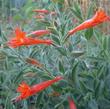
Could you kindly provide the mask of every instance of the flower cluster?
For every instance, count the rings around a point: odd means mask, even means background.
[[[26,33],[20,30],[21,29],[17,27],[15,30],[15,36],[16,34],[15,38],[14,38],[11,40],[7,42],[7,45],[14,48],[19,47],[25,45],[26,46],[31,45],[42,44],[51,45],[53,43],[52,40],[48,39],[47,41],[47,39],[45,40],[32,38],[30,37],[26,37]],[[39,34],[40,37],[42,35],[42,31],[37,33]],[[43,30],[43,35],[46,34],[47,34],[47,30],[45,34]],[[33,33],[31,34],[38,34],[35,32]]]
[[[23,32],[19,27],[16,27],[14,31],[15,33],[15,37],[10,40],[5,44],[10,47],[15,48],[23,46],[28,46],[41,44],[50,45],[54,45],[53,41],[50,39],[40,39],[41,37],[42,36],[51,34],[51,31],[49,30],[39,30],[33,31],[28,34],[25,33],[27,32]],[[21,100],[27,99],[29,97],[36,94],[36,93],[40,92],[44,90],[56,82],[61,81],[59,80],[65,79],[61,76],[58,76],[54,78],[55,79],[45,81],[35,85],[31,86],[24,82],[21,83],[17,89],[17,92],[21,94],[13,99],[12,100],[12,101],[17,102]],[[84,22],[77,26],[73,29],[69,31],[68,30],[67,37],[71,36],[75,33],[79,31],[87,29],[98,25],[106,21],[110,21],[110,17],[106,14],[104,10],[100,8],[101,9],[98,9],[93,17],[85,21]],[[43,18],[48,14],[55,15],[57,14],[53,11],[51,12],[49,11],[44,9],[42,10],[37,9],[32,11],[37,13],[39,14],[35,17],[38,18]],[[38,67],[42,67],[42,64],[38,61],[34,59],[30,58],[26,58],[26,60],[25,61],[30,64],[34,65]],[[69,105],[70,109],[77,109],[73,100],[69,97],[68,96]],[[55,92],[50,95],[55,96],[60,96],[60,94],[56,92]]]

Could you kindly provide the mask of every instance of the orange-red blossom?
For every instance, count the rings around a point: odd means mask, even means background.
[[[14,48],[19,47],[25,45],[30,45],[43,44],[51,45],[53,43],[52,40],[47,39],[49,40],[35,39],[30,37],[26,37],[26,33],[22,31],[18,28],[16,28],[15,31],[15,36],[16,34],[15,38],[14,38],[11,40],[7,42],[7,45]]]
[[[36,37],[40,37],[41,36],[50,34],[52,32],[49,30],[37,30],[32,32],[28,35],[35,35]]]
[[[82,30],[93,27],[97,25],[106,21],[110,20],[110,16],[108,16],[102,8],[99,8],[95,15],[90,19],[89,19],[85,21],[81,24],[68,32],[68,36],[72,35],[73,34],[78,31]]]
[[[35,85],[31,86],[30,86],[24,82],[21,83],[17,89],[17,93],[18,91],[20,93],[20,95],[13,99],[11,100],[15,102],[16,102],[27,98],[45,89],[50,86],[56,82],[57,82],[62,79],[64,78],[60,76],[57,76],[57,77],[51,80],[45,81]]]
[[[75,104],[73,100],[73,98],[72,100],[69,96],[68,98],[69,104],[69,108],[72,109],[77,109]]]

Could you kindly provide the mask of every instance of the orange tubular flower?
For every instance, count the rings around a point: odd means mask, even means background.
[[[22,93],[20,95],[13,99],[11,100],[14,102],[15,102],[28,98],[28,97],[33,95],[45,89],[50,86],[56,82],[57,82],[62,79],[64,78],[60,76],[57,76],[57,77],[51,80],[45,81],[33,86],[30,86],[28,85],[24,82],[21,83],[17,89],[17,92]]]
[[[74,29],[69,31],[68,34],[69,37],[71,35],[78,31],[82,30],[93,27],[97,25],[106,21],[110,20],[110,17],[106,15],[105,11],[103,9],[99,8],[99,9],[96,13],[92,18],[87,20],[78,26],[74,28]]]
[[[44,9],[36,9],[32,11],[34,12],[46,14],[49,14],[49,11]]]
[[[7,41],[7,45],[14,48],[19,47],[25,45],[30,45],[41,44],[45,44],[49,45],[52,44],[52,40],[48,40],[36,39],[28,37],[26,37],[26,33],[21,31],[19,28],[16,28],[15,30],[15,34],[16,34],[15,38],[14,38],[8,42]]]
[[[68,96],[69,105],[70,109],[77,109],[73,100],[69,97]]]
[[[51,31],[49,30],[36,30],[38,31],[34,31],[28,35],[36,35],[38,37],[45,35],[47,35],[51,33]]]

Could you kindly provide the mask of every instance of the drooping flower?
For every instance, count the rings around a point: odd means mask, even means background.
[[[28,97],[33,95],[39,92],[40,92],[50,86],[56,82],[58,82],[58,81],[63,79],[63,77],[59,76],[57,76],[57,77],[51,80],[45,81],[35,85],[31,86],[30,86],[24,82],[21,83],[17,89],[17,92],[21,93],[20,94],[20,95],[13,99],[11,100],[14,102],[15,102],[28,98]]]
[[[30,45],[43,44],[51,45],[53,43],[52,40],[47,39],[45,40],[39,39],[35,39],[30,37],[26,37],[26,33],[22,31],[18,28],[15,29],[15,34],[16,36],[11,40],[7,42],[7,45],[14,48],[19,47],[25,45]]]
[[[38,60],[31,58],[26,58],[26,62],[30,64],[34,65],[38,67],[42,67],[43,66]]]
[[[36,35],[38,37],[45,35],[47,35],[51,33],[51,31],[49,30],[37,30],[32,32],[28,35]]]
[[[45,9],[36,9],[32,11],[34,12],[46,14],[49,14],[49,11]]]
[[[69,96],[68,98],[69,104],[70,109],[77,109],[75,103],[74,104],[73,98],[72,100]]]
[[[93,27],[106,21],[110,20],[110,16],[108,16],[102,8],[99,8],[95,15],[90,19],[89,19],[85,21],[81,24],[68,32],[68,36],[72,35],[73,34],[78,31],[82,30]]]

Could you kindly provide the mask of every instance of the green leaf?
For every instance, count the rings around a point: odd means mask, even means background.
[[[72,50],[71,55],[77,58],[78,57],[84,55],[85,52],[83,51],[73,51]]]
[[[40,104],[43,96],[43,92],[41,92],[38,96],[37,98],[36,105],[38,108]]]
[[[77,69],[78,64],[77,62],[74,66],[73,64],[72,73],[72,79],[76,84],[77,78],[77,74],[75,73],[77,73],[76,69]]]
[[[58,47],[57,49],[63,56],[67,56],[67,52],[65,48],[61,47]]]
[[[102,38],[103,49],[105,50],[108,50],[109,52],[110,48],[110,37],[108,36],[105,36],[103,37]]]
[[[97,102],[93,99],[90,101],[89,101],[88,105],[88,109],[99,109],[98,106]]]
[[[93,35],[93,28],[90,28],[86,30],[85,35],[86,39],[89,40],[90,40],[90,39]]]
[[[80,80],[80,89],[82,93],[87,93],[87,91],[88,91],[86,86],[84,82]]]
[[[101,38],[102,34],[100,31],[94,29],[94,35],[97,42],[97,45],[100,45],[98,46],[102,48],[103,44],[102,43],[102,36]]]
[[[81,10],[79,6],[79,4],[75,3],[74,6],[74,8],[71,8],[71,10],[76,17],[82,21],[83,19]]]
[[[91,75],[89,72],[81,72],[79,75],[80,77],[89,79],[93,79],[92,73]]]
[[[99,107],[101,109],[110,109],[110,101],[104,98],[100,98],[99,100],[98,98],[98,104],[100,104]]]
[[[104,79],[104,75],[106,72],[107,71],[105,66],[101,66],[100,68],[99,66],[99,69],[97,73],[99,75],[97,75],[99,79]]]
[[[90,18],[93,13],[93,8],[94,10],[93,5],[92,3],[89,7],[87,14],[87,19]]]
[[[62,88],[56,84],[54,84],[51,86],[53,90],[57,92],[62,93]]]
[[[57,43],[59,45],[60,45],[60,41],[56,36],[52,36],[53,42],[54,40],[56,44]]]
[[[80,82],[80,88],[83,94],[84,92],[86,94],[89,90],[89,92],[93,92],[93,89],[86,85],[88,84],[84,83],[81,79]]]
[[[61,60],[59,60],[59,71],[64,74],[65,72],[65,70]]]
[[[62,100],[61,99],[61,103],[60,101],[56,106],[55,104],[55,109],[57,109],[62,105],[65,100],[66,99]],[[61,107],[61,109],[62,109],[62,108]]]
[[[104,81],[102,79],[97,86],[96,89],[96,97],[98,97],[98,98],[102,96],[103,95],[104,87]]]

